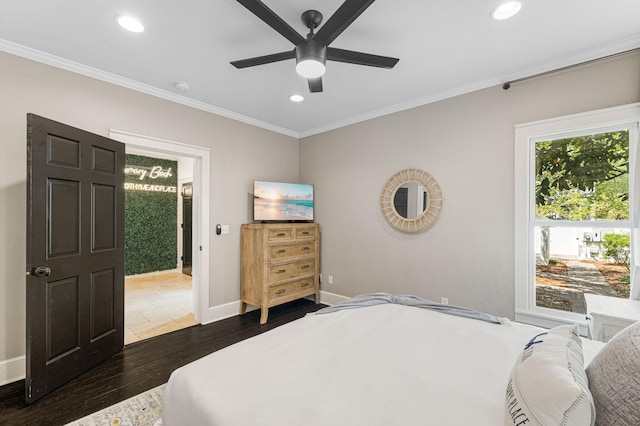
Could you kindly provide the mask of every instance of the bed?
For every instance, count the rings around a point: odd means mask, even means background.
[[[501,324],[443,313],[436,310],[385,302],[355,309],[335,309],[327,314],[321,311],[211,354],[174,371],[164,392],[162,417],[164,426],[189,425],[297,425],[409,425],[413,424],[494,426],[508,423],[509,416],[516,425],[519,419],[505,400],[507,385],[526,344],[538,343],[535,336],[547,330],[502,319]],[[604,344],[586,339],[579,340],[585,365],[589,364]]]

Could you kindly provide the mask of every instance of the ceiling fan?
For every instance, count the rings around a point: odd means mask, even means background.
[[[308,79],[308,83],[310,92],[322,92],[322,76],[325,71],[326,60],[391,69],[400,59],[329,47],[329,46],[350,24],[376,0],[346,0],[321,28],[314,34],[314,30],[320,26],[323,18],[322,14],[315,10],[306,10],[301,17],[302,21],[310,31],[306,38],[301,35],[271,10],[261,0],[236,0],[272,28],[290,41],[296,46],[293,50],[230,62],[237,68],[243,68],[266,64],[296,58],[296,70],[298,74]]]

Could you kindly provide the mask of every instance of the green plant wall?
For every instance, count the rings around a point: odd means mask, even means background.
[[[169,160],[127,154],[125,170],[125,275],[133,275],[151,272],[175,269],[177,264],[177,162]]]

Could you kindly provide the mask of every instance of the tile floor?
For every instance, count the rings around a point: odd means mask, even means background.
[[[139,277],[125,278],[125,344],[127,344],[191,326],[196,324],[192,308],[192,281],[189,275],[172,271]]]

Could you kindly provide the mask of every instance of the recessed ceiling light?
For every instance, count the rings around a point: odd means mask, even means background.
[[[116,15],[116,20],[121,26],[129,31],[139,33],[144,31],[144,27],[141,22],[137,19],[131,16],[125,15]]]
[[[304,98],[302,95],[296,94],[294,94],[289,97],[289,99],[293,102],[297,102],[295,103],[301,102],[305,99]]]
[[[491,13],[491,17],[496,20],[504,20],[512,17],[519,12],[522,7],[522,1],[507,1],[494,8]]]

